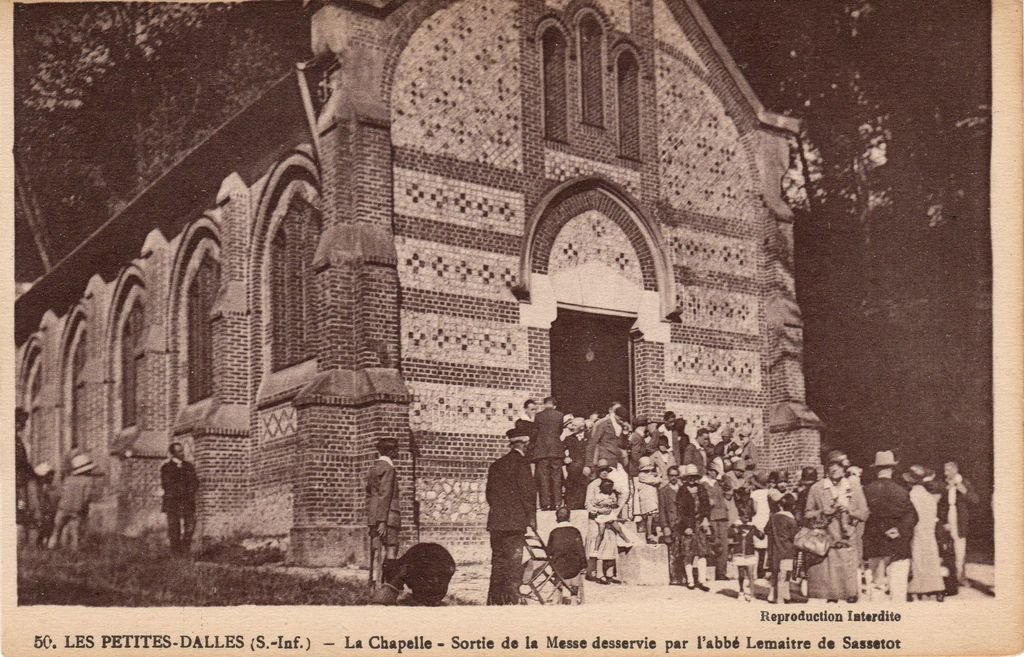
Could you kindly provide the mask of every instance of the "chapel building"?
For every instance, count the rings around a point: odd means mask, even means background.
[[[136,533],[161,527],[159,469],[171,441],[182,441],[199,472],[199,537],[250,536],[286,539],[289,562],[311,565],[340,564],[365,558],[364,477],[380,437],[397,437],[405,541],[439,541],[463,561],[487,555],[485,484],[487,466],[508,449],[505,437],[528,397],[557,396],[562,410],[584,416],[621,400],[635,414],[677,413],[695,429],[714,419],[752,428],[764,470],[819,464],[818,420],[805,404],[801,321],[794,288],[792,215],[780,192],[798,122],[766,111],[693,0],[348,0],[309,3],[312,57],[199,145],[16,300],[17,399],[30,415],[26,438],[31,460],[65,468],[70,455],[88,449],[104,474],[104,496],[93,519],[103,530]]]

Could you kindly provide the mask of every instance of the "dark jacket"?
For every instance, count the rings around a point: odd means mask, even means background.
[[[960,537],[967,538],[970,524],[970,506],[978,503],[979,498],[971,484],[964,478],[962,483],[966,489],[966,493],[955,490],[957,514],[957,532]],[[948,497],[950,492],[946,490],[940,496],[937,512],[939,525],[945,525],[948,521],[950,506]]]
[[[877,479],[862,488],[868,505],[869,515],[865,525],[863,540],[864,558],[889,556],[897,560],[911,558],[911,540],[917,520],[917,514],[910,499],[908,491],[891,479]],[[891,539],[884,533],[891,528],[899,529],[899,538]]]
[[[652,436],[648,435],[642,436],[638,433],[634,431],[629,437],[629,460],[626,466],[627,472],[631,477],[635,477],[639,475],[639,462],[640,458],[653,454],[657,449],[657,445]]]
[[[564,449],[560,440],[564,415],[556,409],[544,409],[535,415],[536,435],[536,441],[532,451],[533,459],[557,458],[561,459],[564,455]]]
[[[489,508],[487,527],[488,531],[525,532],[527,526],[535,523],[536,499],[536,487],[528,459],[514,449],[497,460],[489,466],[486,487],[486,498]]]
[[[573,463],[577,464],[581,467],[586,465],[586,437],[583,431],[577,432],[579,433],[567,435],[564,441],[562,441],[562,445]]]
[[[161,483],[163,491],[162,512],[195,513],[195,498],[199,483],[194,464],[188,461],[182,461],[179,465],[170,459],[161,466]]]
[[[769,558],[775,572],[778,572],[779,563],[785,559],[795,559],[796,551],[793,541],[798,528],[795,518],[783,513],[775,513],[770,518],[767,532],[769,537]]]
[[[367,525],[375,528],[381,521],[391,528],[400,529],[401,523],[399,489],[395,466],[379,458],[370,467],[368,472],[365,491],[366,495]]]
[[[709,519],[714,520],[728,520],[728,510],[725,498],[724,490],[719,482],[712,483],[702,482],[702,486],[707,492],[710,505]]]
[[[664,529],[674,530],[678,524],[679,520],[679,512],[677,504],[677,490],[673,490],[671,486],[666,483],[658,489],[658,502],[659,508],[658,523]],[[680,486],[679,491],[683,488]]]
[[[698,485],[696,498],[690,494],[686,486],[681,486],[676,497],[679,516],[679,530],[691,529],[695,532],[699,531],[702,520],[709,517],[710,505],[706,490],[703,485]]]
[[[706,453],[702,447],[697,446],[692,443],[688,443],[684,446],[683,453],[683,458],[680,464],[682,466],[690,464],[695,465],[698,469],[699,474],[703,475],[706,471],[707,461]]]
[[[582,536],[577,528],[570,526],[563,526],[552,529],[547,542],[547,550],[553,568],[558,575],[564,579],[576,577],[587,567],[587,557]]]
[[[592,467],[602,458],[607,459],[612,468],[621,461],[621,439],[617,435],[609,417],[605,416],[595,423],[587,447],[587,465]]]

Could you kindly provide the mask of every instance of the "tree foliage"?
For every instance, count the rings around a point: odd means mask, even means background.
[[[37,198],[55,260],[66,254],[181,156],[287,72],[308,51],[308,26],[299,3],[274,2],[238,4],[126,3],[19,4],[15,6],[15,153]],[[30,244],[18,244],[17,276],[22,280],[41,275]]]
[[[704,9],[762,100],[772,109],[804,118],[803,160],[788,190],[797,207],[797,285],[805,320],[805,368],[810,405],[826,420],[825,440],[869,461],[874,450],[900,445],[907,456],[935,467],[937,458],[955,457],[969,463],[976,481],[991,482],[991,288],[988,169],[990,135],[990,12],[988,3],[977,0],[791,0],[783,1],[703,0]]]

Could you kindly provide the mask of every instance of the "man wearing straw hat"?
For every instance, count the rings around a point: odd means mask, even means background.
[[[397,558],[401,523],[399,490],[394,460],[397,456],[398,444],[396,439],[384,437],[377,441],[378,459],[373,462],[368,471],[366,485],[366,499],[367,521],[370,543],[370,560],[369,575],[371,587],[375,588],[384,584],[383,567],[384,560]]]
[[[889,600],[902,602],[906,598],[910,566],[911,540],[917,520],[917,514],[906,489],[893,480],[894,471],[898,463],[892,451],[878,451],[871,467],[876,470],[876,480],[865,486],[863,492],[867,502],[869,513],[863,536],[863,555],[868,561],[873,573],[874,589],[871,594],[873,599],[880,596],[884,583],[888,578]]]
[[[506,605],[519,603],[518,587],[522,574],[522,553],[527,526],[536,528],[536,486],[525,451],[530,439],[528,431],[522,428],[513,428],[506,433],[512,449],[489,466],[485,494],[489,509],[487,529],[490,534],[491,558],[491,572],[487,601],[487,605]]]
[[[70,548],[74,551],[78,550],[80,537],[84,535],[89,507],[96,499],[97,493],[93,477],[89,474],[97,467],[88,453],[79,453],[71,459],[69,476],[63,481],[54,524],[54,530],[47,545],[51,549],[56,547],[60,541],[64,528],[68,528],[68,540]]]

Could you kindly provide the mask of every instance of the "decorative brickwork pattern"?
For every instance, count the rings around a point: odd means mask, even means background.
[[[527,327],[476,319],[470,319],[430,313],[405,312],[402,316],[402,351],[405,358],[419,359],[442,362],[519,369],[529,368]]]
[[[694,436],[697,429],[708,425],[711,420],[717,419],[724,425],[731,425],[737,428],[747,427],[753,430],[752,439],[757,446],[763,445],[764,439],[763,410],[758,407],[751,407],[720,405],[706,405],[667,401],[663,410],[675,412],[677,416],[687,419],[687,432]]]
[[[422,23],[409,42],[398,63],[392,95],[392,139],[394,144],[469,162],[481,163],[507,170],[522,171],[520,71],[520,29],[517,3],[512,0],[462,0],[436,13]]]
[[[548,268],[549,273],[553,275],[561,271],[574,268],[589,262],[599,262],[603,264],[642,287],[643,281],[636,254],[623,230],[609,218],[596,210],[590,210],[568,221],[561,229],[553,243]]]
[[[297,418],[295,408],[289,404],[259,412],[260,442],[264,443],[275,440],[294,436],[297,430]]]
[[[707,232],[693,230],[681,225],[664,226],[664,232],[670,248],[670,254],[675,266],[703,272],[716,272],[743,278],[757,279],[758,244],[754,241],[723,236]]]
[[[492,231],[515,236],[522,236],[524,223],[523,194],[396,167],[394,171],[394,210],[396,214]]]
[[[486,388],[449,384],[429,383],[410,380],[407,384],[414,397],[410,412],[410,429],[419,430],[458,433],[489,434],[494,435],[502,434],[511,427],[519,413],[525,394],[514,390]]]
[[[476,250],[438,244],[416,239],[397,237],[396,242],[399,276],[404,287],[499,300],[512,300],[510,289],[515,283],[518,266],[518,258]]]
[[[612,26],[617,30],[622,32],[629,33],[632,29],[631,0],[598,0],[597,4],[607,17]],[[561,10],[563,10],[570,4],[570,0],[546,0],[547,6]]]
[[[753,295],[701,287],[685,287],[679,291],[680,321],[685,325],[715,330],[755,335],[759,333],[758,313],[759,299]]]
[[[694,344],[685,344],[674,343],[665,345],[665,382],[758,391],[761,389],[761,359],[758,352],[733,349],[723,349]]]
[[[656,76],[658,119],[658,142],[662,198],[675,208],[704,215],[754,217],[758,207],[753,193],[756,187],[747,163],[735,124],[712,89],[676,58],[659,51],[656,55]]]
[[[488,511],[485,494],[486,479],[479,479],[439,477],[437,478],[417,478],[416,483],[416,499],[420,504],[420,518],[429,522],[475,523],[485,521]]]
[[[654,23],[655,37],[658,42],[659,47],[665,48],[670,52],[685,57],[702,70],[706,71],[706,67],[690,40],[686,36],[681,27],[664,0],[654,0]]]
[[[545,177],[551,180],[563,181],[582,176],[591,175],[600,175],[619,185],[631,195],[635,197],[640,194],[641,186],[641,172],[553,150],[545,150],[544,169]]]

